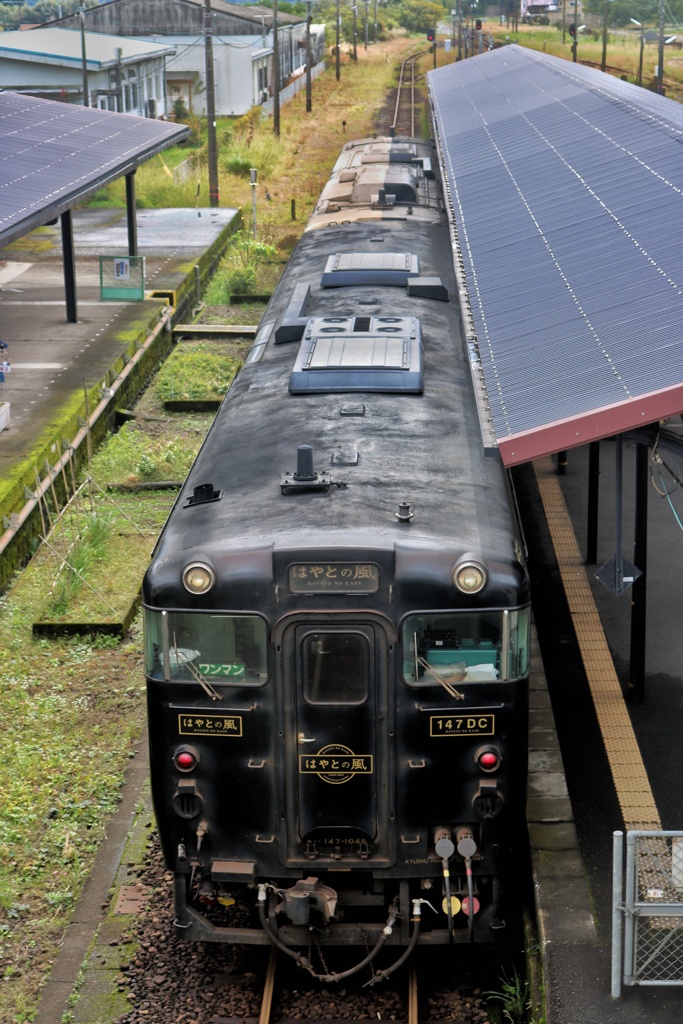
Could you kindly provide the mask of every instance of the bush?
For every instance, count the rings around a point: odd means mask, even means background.
[[[265,261],[273,259],[277,254],[276,248],[270,244],[256,240],[244,231],[239,231],[232,237],[230,245],[218,269],[206,289],[203,297],[206,305],[220,305],[229,304],[231,294],[251,294],[255,291],[258,269]]]

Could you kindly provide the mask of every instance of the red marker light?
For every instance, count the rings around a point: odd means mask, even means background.
[[[476,762],[483,771],[492,772],[498,768],[501,760],[500,755],[497,750],[491,749],[485,749],[478,754],[476,758]]]
[[[176,766],[179,770],[187,772],[191,770],[196,766],[198,759],[192,752],[185,750],[176,753],[174,759]]]

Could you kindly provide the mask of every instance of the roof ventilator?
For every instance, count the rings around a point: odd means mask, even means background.
[[[297,449],[297,471],[283,473],[280,486],[282,494],[290,494],[304,492],[321,492],[326,493],[332,486],[342,489],[347,487],[347,483],[334,481],[330,474],[315,472],[313,466],[313,448],[309,445],[299,445]]]

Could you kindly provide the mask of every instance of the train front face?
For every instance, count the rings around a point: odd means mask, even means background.
[[[496,458],[484,458],[468,363],[460,333],[451,241],[428,149],[404,140],[372,140],[346,147],[336,177],[294,252],[265,314],[254,348],[219,412],[160,539],[143,587],[152,789],[164,857],[175,878],[175,925],[186,938],[305,947],[311,942],[347,945],[490,941],[501,924],[500,886],[524,815],[529,624],[527,577],[503,470]],[[297,448],[312,445],[315,466],[297,462]]]
[[[216,579],[211,608],[181,608],[181,600],[145,610],[152,786],[164,856],[176,879],[176,925],[188,937],[238,942],[262,942],[265,933],[254,920],[244,929],[244,899],[255,913],[263,901],[282,942],[305,946],[313,930],[319,942],[354,945],[377,939],[394,909],[401,917],[391,941],[408,943],[410,916],[421,909],[420,942],[490,941],[501,924],[500,889],[523,818],[526,759],[526,679],[529,661],[529,617],[522,564],[511,563],[507,568],[453,553],[373,546],[362,547],[265,550],[213,559],[212,571],[232,577],[230,601]],[[184,568],[191,587],[205,586],[205,562],[192,560]],[[279,595],[271,616],[229,608],[267,608],[256,593]],[[421,603],[418,591],[429,592],[430,604]]]

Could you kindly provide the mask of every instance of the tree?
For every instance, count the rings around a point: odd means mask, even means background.
[[[607,2],[608,12],[608,24],[612,27],[633,26],[629,19],[633,18],[642,23],[656,25],[658,21],[658,0],[584,0],[583,7],[583,12],[598,18],[603,19],[605,15],[605,6]],[[672,0],[667,6],[668,11],[673,12],[675,6],[683,8],[683,0]]]
[[[77,13],[82,5],[81,0],[39,0],[33,5],[27,4],[7,3],[0,0],[0,25],[6,30],[16,30],[23,24],[44,24]],[[85,6],[89,8],[98,6],[98,0],[85,0]]]
[[[393,10],[399,24],[410,32],[425,33],[431,27],[446,19],[450,20],[450,6],[447,10],[443,4],[429,0],[402,0]]]

